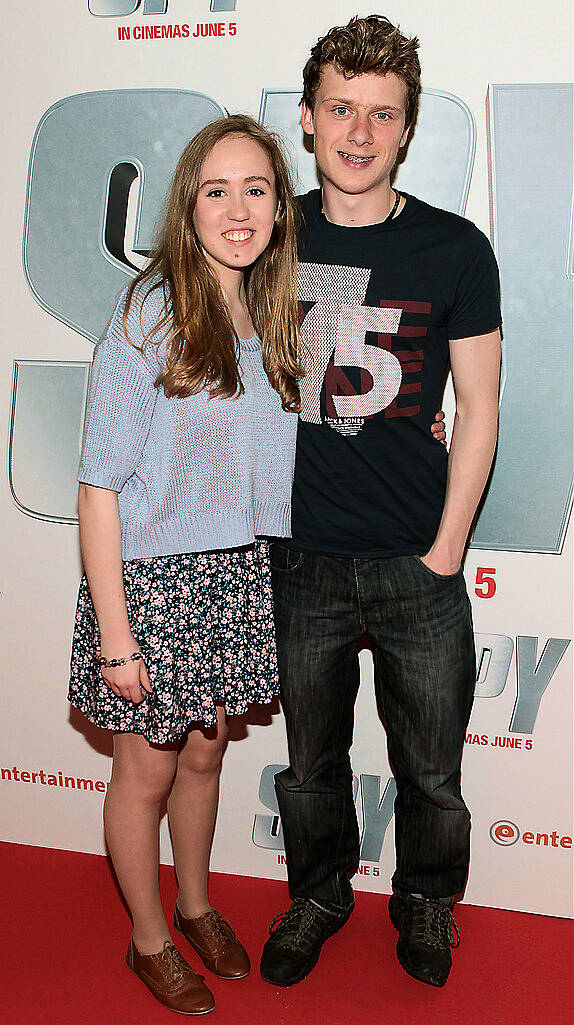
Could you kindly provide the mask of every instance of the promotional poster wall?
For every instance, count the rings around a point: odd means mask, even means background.
[[[310,47],[330,26],[371,10],[343,0],[265,4],[240,0],[62,0],[10,6],[4,14],[4,117],[8,171],[4,187],[2,382],[2,429],[6,438],[6,466],[1,494],[3,675],[1,732],[2,840],[103,854],[101,806],[110,772],[111,740],[68,709],[66,695],[70,638],[80,569],[76,520],[76,474],[93,344],[106,324],[116,296],[145,261],[176,158],[197,128],[226,112],[247,111],[280,132],[290,148],[302,191],[316,185],[313,155],[304,147],[299,121],[300,73]],[[543,13],[510,0],[470,1],[391,0],[382,12],[420,39],[424,90],[416,133],[396,177],[399,188],[468,217],[490,235],[501,269],[505,339],[497,462],[464,569],[474,613],[478,657],[476,698],[465,744],[464,785],[473,820],[471,873],[465,899],[472,903],[561,916],[572,916],[572,411],[572,101],[569,4],[549,0]],[[225,763],[212,868],[226,872],[285,879],[282,833],[273,791],[273,774],[287,762],[284,727],[278,704],[267,710],[257,709],[236,724]],[[352,757],[363,846],[356,888],[388,893],[393,865],[393,782],[373,698],[371,656],[365,648]],[[162,859],[172,860],[166,832],[162,835]],[[446,409],[452,418],[452,392],[447,388]]]

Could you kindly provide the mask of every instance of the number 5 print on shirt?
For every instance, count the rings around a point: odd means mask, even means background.
[[[331,422],[331,426],[346,434],[359,432],[364,418],[382,411],[395,399],[401,384],[402,374],[400,361],[388,350],[365,344],[366,332],[397,334],[402,309],[363,306],[371,273],[370,269],[301,263],[298,274],[298,294],[301,301],[315,304],[303,319],[302,336],[305,353],[306,373],[301,382],[301,417],[309,423],[321,424],[320,397],[335,338],[334,363],[336,367],[360,367],[370,375],[372,386],[361,394],[332,396],[336,417],[348,422]]]

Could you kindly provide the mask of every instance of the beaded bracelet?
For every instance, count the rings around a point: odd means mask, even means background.
[[[135,662],[139,660],[143,660],[144,656],[140,651],[136,651],[129,656],[118,658],[108,659],[99,652],[96,655],[96,661],[100,668],[110,668],[123,666],[129,662]]]

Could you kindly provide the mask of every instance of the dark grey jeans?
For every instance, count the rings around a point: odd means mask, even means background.
[[[471,612],[462,571],[449,577],[435,574],[414,555],[381,559],[352,559],[295,551],[277,543],[270,546],[282,701],[286,720],[290,766],[276,776],[276,789],[283,828],[291,894],[310,897],[344,907],[353,900],[349,879],[359,862],[359,834],[353,798],[349,751],[353,738],[354,706],[359,680],[357,640],[366,633],[372,641],[377,706],[386,728],[389,759],[398,784],[395,811],[396,865],[393,888],[439,898],[458,894],[464,887],[469,861],[470,816],[460,792],[460,763],[475,684],[475,657]]]

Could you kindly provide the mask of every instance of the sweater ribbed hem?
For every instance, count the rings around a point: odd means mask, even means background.
[[[251,506],[243,508],[221,508],[191,512],[187,515],[155,524],[127,524],[126,529],[122,529],[122,550],[124,561],[194,552],[235,548],[254,543],[255,537],[289,537],[291,530],[291,510],[289,501],[281,503],[267,503],[255,501]]]
[[[114,475],[99,468],[85,467],[81,464],[78,473],[78,482],[120,493],[126,482],[125,476],[121,475]]]

